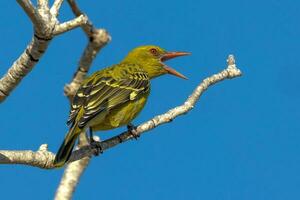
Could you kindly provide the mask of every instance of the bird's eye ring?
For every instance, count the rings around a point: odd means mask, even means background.
[[[153,48],[151,48],[150,51],[153,55],[157,56],[158,54],[158,53],[157,49]]]

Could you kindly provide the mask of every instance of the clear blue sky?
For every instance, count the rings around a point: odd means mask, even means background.
[[[299,77],[300,67],[299,55],[300,51],[299,1],[291,0],[246,1],[242,0],[213,1],[209,0],[162,1],[118,0],[105,1],[79,0],[80,5],[97,27],[105,27],[111,33],[113,40],[101,53],[94,62],[92,71],[117,63],[134,47],[146,44],[157,44],[169,50],[183,50],[193,52],[191,56],[170,61],[168,64],[189,77],[188,81],[166,76],[153,81],[152,93],[145,109],[135,121],[137,124],[182,103],[200,81],[204,78],[223,69],[227,55],[233,53],[236,57],[238,65],[244,74],[241,78],[223,82],[208,90],[191,113],[177,119],[172,123],[159,127],[136,142],[132,141],[107,151],[101,156],[94,159],[83,176],[73,199],[127,199],[134,200],[147,199],[170,200],[197,199],[214,200],[293,200],[300,199],[300,145],[300,129],[299,125],[300,109]],[[56,151],[67,131],[66,121],[69,110],[68,100],[63,96],[63,85],[70,81],[87,41],[82,31],[78,29],[58,37],[53,40],[46,54],[30,74],[0,108],[1,132],[0,149],[30,149],[35,150],[43,143],[48,143],[51,151]],[[1,199],[52,199],[64,170],[43,170],[27,166],[1,165],[0,170]],[[29,20],[15,1],[0,1],[1,19],[0,73],[4,74],[8,68],[24,49],[31,39],[32,27]],[[65,2],[59,16],[63,20],[72,19],[72,14]],[[116,131],[98,133],[103,137],[109,137],[125,129],[121,128]]]

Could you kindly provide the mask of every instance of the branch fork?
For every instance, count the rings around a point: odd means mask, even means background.
[[[55,0],[52,7],[48,7],[48,0],[37,0],[37,6],[35,7],[30,0],[16,0],[19,4],[24,10],[32,22],[34,27],[34,35],[30,43],[25,50],[21,55],[13,64],[8,71],[0,80],[0,103],[4,101],[9,95],[17,86],[21,81],[34,67],[45,52],[52,38],[58,35],[71,30],[75,28],[83,25],[87,23],[88,19],[86,15],[82,14],[71,20],[61,24],[57,18],[63,0]]]

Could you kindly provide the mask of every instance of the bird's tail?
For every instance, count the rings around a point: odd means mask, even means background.
[[[54,164],[55,167],[60,167],[64,165],[68,160],[70,157],[77,138],[82,130],[83,129],[78,128],[78,127],[75,123],[70,129],[66,136],[57,153],[55,157]]]

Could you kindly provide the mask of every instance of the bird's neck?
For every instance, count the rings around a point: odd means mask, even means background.
[[[153,67],[144,69],[147,73],[150,79],[152,79],[160,76],[166,74],[166,72],[162,67],[154,66]]]
[[[121,64],[137,66],[138,67],[142,70],[147,73],[149,78],[152,79],[160,76],[164,74],[166,74],[166,72],[163,67],[163,64],[159,63],[143,62],[132,62],[125,60],[121,62]]]

